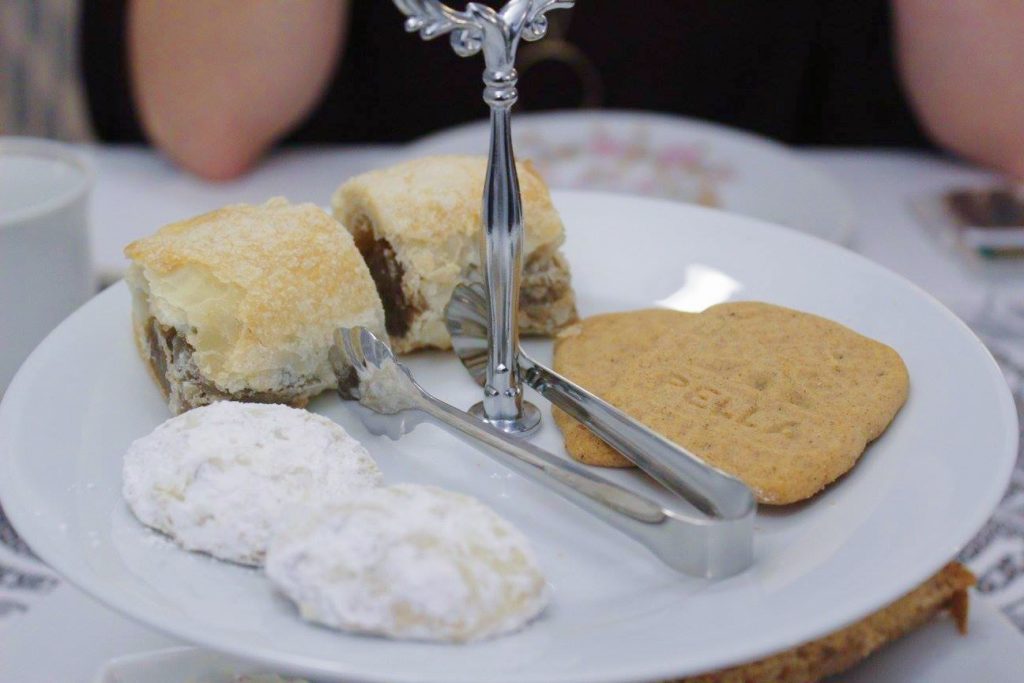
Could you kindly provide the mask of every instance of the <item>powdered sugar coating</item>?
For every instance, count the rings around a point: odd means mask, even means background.
[[[426,485],[402,484],[363,492],[282,528],[272,541],[267,553],[266,574],[280,591],[291,599],[306,620],[350,631],[400,638],[461,642],[488,638],[519,629],[542,611],[548,600],[545,581],[527,539],[511,524],[473,498]]]
[[[283,516],[296,507],[317,506],[381,484],[381,472],[367,451],[340,426],[319,415],[281,405],[240,403],[224,401],[192,410],[166,421],[150,434],[135,441],[125,454],[123,466],[123,495],[136,517],[144,524],[165,533],[186,549],[204,552],[221,559],[252,565],[262,564],[268,542]]]

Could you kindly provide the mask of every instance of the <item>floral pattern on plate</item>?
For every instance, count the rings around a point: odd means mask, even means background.
[[[653,143],[651,131],[646,124],[641,123],[616,130],[600,124],[592,125],[583,139],[563,141],[545,135],[537,130],[528,130],[514,139],[520,157],[532,160],[549,183],[556,187],[620,192],[678,200],[713,207],[721,207],[720,187],[736,175],[734,169],[728,164],[715,160],[708,145],[697,141],[662,145]]]

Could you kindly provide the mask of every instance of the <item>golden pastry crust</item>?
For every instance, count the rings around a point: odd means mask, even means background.
[[[383,334],[383,310],[367,268],[348,233],[337,221],[313,204],[294,205],[279,197],[260,205],[232,205],[164,228],[127,246],[124,253],[133,261],[126,278],[133,292],[135,336],[146,358],[157,345],[187,351],[191,370],[216,398],[248,397],[252,399],[299,403],[335,384],[327,356],[336,327],[362,325]],[[195,405],[192,401],[181,401],[171,407],[176,413]],[[153,368],[158,380],[168,378],[160,368]],[[164,391],[175,389],[173,379]]]
[[[881,648],[928,622],[939,612],[948,610],[961,634],[966,634],[969,598],[967,589],[976,583],[973,574],[961,564],[953,562],[902,598],[850,626],[821,638],[758,661],[706,674],[681,679],[676,683],[814,683],[847,670]]]
[[[715,305],[699,315],[655,309],[595,316],[563,331],[556,341],[553,368],[671,439],[690,449],[710,463],[746,481],[763,504],[787,504],[810,497],[853,467],[869,442],[881,434],[907,399],[909,379],[905,365],[895,350],[821,317],[763,303],[738,302]],[[575,458],[590,465],[624,467],[632,464],[568,415],[556,410],[554,419],[564,434],[567,451]]]
[[[426,347],[451,348],[442,314],[459,276],[468,264],[479,264],[481,204],[486,165],[484,157],[440,156],[418,159],[351,178],[335,192],[332,203],[334,214],[353,234],[375,277],[384,305],[393,348],[400,352]],[[568,265],[557,250],[564,240],[564,230],[546,185],[529,162],[517,164],[523,203],[525,239],[523,290],[520,326],[525,333],[550,334],[576,319],[575,302],[569,281]]]
[[[332,203],[337,215],[347,227],[352,228],[346,221],[354,210],[361,208],[390,234],[399,235],[403,241],[433,244],[458,235],[476,239],[480,233],[483,188],[486,169],[486,158],[475,156],[448,155],[419,158],[387,168],[371,171],[350,179],[336,191]],[[531,162],[517,162],[526,229],[526,254],[546,245],[560,246],[564,238],[562,222],[551,202],[549,190]]]

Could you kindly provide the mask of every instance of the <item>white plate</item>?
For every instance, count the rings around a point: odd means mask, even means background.
[[[566,111],[550,113],[526,113],[514,115],[513,134],[517,158],[533,160],[553,188],[598,190],[664,198],[712,206],[794,228],[837,243],[848,244],[853,232],[854,210],[849,196],[828,174],[813,163],[797,157],[790,148],[769,139],[732,128],[695,119],[655,113],[616,111]],[[489,123],[483,121],[443,130],[412,143],[408,156],[448,153],[485,154],[488,145]]]
[[[676,203],[582,193],[555,195],[568,229],[567,249],[583,314],[647,306],[662,300],[691,310],[728,298],[761,299],[823,314],[894,346],[907,362],[912,380],[910,399],[893,424],[850,474],[810,503],[759,516],[753,569],[716,585],[674,574],[629,540],[427,425],[397,443],[369,436],[336,397],[326,396],[311,405],[346,426],[377,458],[388,480],[428,482],[474,494],[516,523],[532,538],[553,588],[553,604],[543,618],[519,634],[462,648],[349,636],[304,624],[257,572],[186,553],[141,528],[119,497],[121,455],[130,442],[167,418],[166,408],[140,362],[129,333],[129,297],[123,284],[113,287],[68,319],[29,357],[0,406],[0,496],[14,525],[40,555],[70,580],[118,610],[179,637],[284,671],[355,681],[613,681],[667,678],[753,659],[841,627],[896,598],[940,568],[982,525],[1004,490],[1017,451],[1016,413],[1000,371],[977,339],[942,306],[901,278],[842,248],[749,219]],[[458,405],[468,406],[479,392],[451,355],[422,353],[409,361],[423,385]],[[535,441],[554,450],[562,447],[549,418]],[[608,475],[652,491],[651,485],[633,472]],[[550,354],[549,343],[533,342],[530,349],[542,359]]]

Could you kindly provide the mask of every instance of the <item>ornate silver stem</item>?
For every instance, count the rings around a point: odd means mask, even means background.
[[[483,99],[491,110],[491,137],[483,200],[484,244],[481,260],[490,304],[488,362],[483,401],[470,411],[507,433],[529,433],[539,425],[540,415],[536,408],[523,402],[518,365],[518,315],[523,243],[522,206],[511,136],[511,109],[517,100],[515,58],[520,40],[535,41],[543,37],[547,29],[546,11],[572,7],[575,0],[511,0],[499,11],[477,3],[469,3],[463,12],[455,11],[438,0],[394,0],[395,4],[407,17],[405,30],[419,33],[425,41],[448,33],[454,50],[459,56],[470,56],[482,51],[485,62]]]

